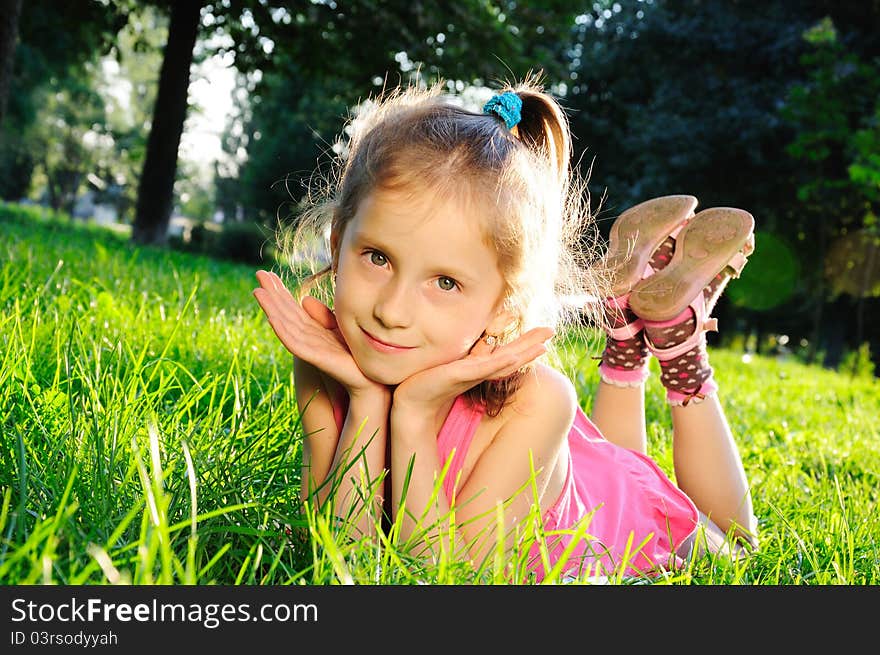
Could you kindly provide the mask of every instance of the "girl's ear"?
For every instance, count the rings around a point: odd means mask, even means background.
[[[503,304],[491,319],[486,329],[486,334],[497,335],[502,335],[511,329],[516,321],[516,316]]]

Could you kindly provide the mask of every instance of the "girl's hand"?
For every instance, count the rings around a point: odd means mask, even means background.
[[[296,300],[276,274],[260,270],[256,275],[261,287],[254,290],[253,294],[266,315],[273,330],[281,342],[293,354],[344,386],[350,396],[378,390],[388,394],[387,387],[368,379],[357,366],[339,330],[333,312],[316,298],[309,296],[303,298],[301,304]]]
[[[420,412],[435,412],[446,402],[485,380],[500,379],[508,376],[545,353],[547,349],[545,343],[555,333],[551,328],[541,327],[530,330],[511,342],[502,346],[490,347],[481,339],[464,358],[419,372],[403,381],[394,391],[392,409],[399,409],[403,407]]]

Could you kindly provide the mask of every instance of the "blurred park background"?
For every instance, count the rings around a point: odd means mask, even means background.
[[[725,340],[747,351],[791,357],[856,374],[880,372],[880,225],[880,1],[753,0],[570,0],[425,2],[393,0],[224,1],[0,0],[0,195],[7,210],[35,204],[63,220],[99,224],[126,234],[134,246],[178,249],[268,267],[276,222],[292,220],[313,173],[343,147],[340,131],[349,113],[385,85],[441,80],[477,108],[500,83],[538,71],[569,112],[578,165],[589,182],[592,206],[604,235],[619,212],[644,199],[667,194],[695,194],[702,208],[725,205],[745,208],[757,218],[757,250],[740,281],[730,287],[717,310]]]

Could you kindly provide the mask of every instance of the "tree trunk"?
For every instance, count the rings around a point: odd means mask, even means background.
[[[188,89],[193,52],[200,19],[201,0],[179,0],[172,3],[168,39],[164,53],[153,117],[144,164],[139,183],[135,219],[132,232],[133,242],[140,244],[165,244],[167,237],[167,231],[173,205],[173,194],[179,145],[187,110]]]
[[[0,126],[4,121],[13,70],[14,58],[18,35],[18,23],[22,5],[22,0],[0,0]]]

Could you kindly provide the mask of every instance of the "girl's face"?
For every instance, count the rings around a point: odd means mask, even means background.
[[[370,380],[394,386],[417,372],[464,357],[484,331],[501,332],[504,326],[501,309],[504,284],[493,248],[485,243],[479,227],[482,223],[476,207],[435,198],[429,194],[415,194],[377,189],[365,198],[341,235],[333,235],[331,241],[337,260],[334,308],[339,327],[360,369]]]

